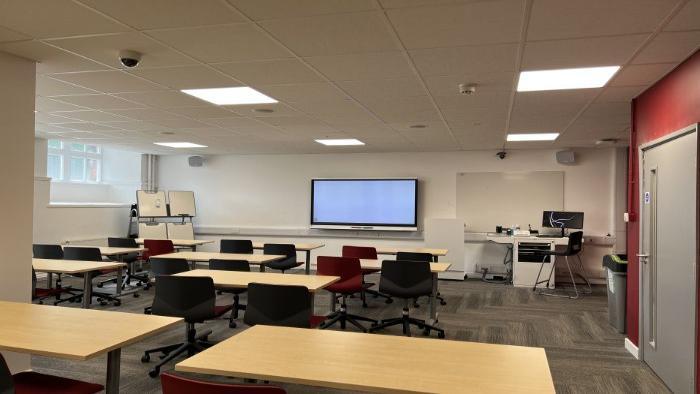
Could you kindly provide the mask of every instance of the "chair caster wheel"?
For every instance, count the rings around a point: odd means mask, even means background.
[[[144,354],[141,358],[141,362],[144,363],[148,363],[150,360],[150,356],[148,354]]]
[[[390,298],[385,301],[386,304],[390,304],[393,303],[393,299]]]
[[[102,283],[98,283],[97,286],[99,288],[103,288],[103,284]]]
[[[223,291],[217,291],[217,295],[222,295],[223,293]]]
[[[423,336],[429,336],[430,334],[430,330],[426,328],[425,330],[424,328],[422,332]]]
[[[368,308],[368,304],[364,303],[363,303],[362,307],[364,308]]]
[[[115,301],[113,305],[115,306],[119,306],[121,305],[121,301]]]
[[[440,300],[440,305],[447,305],[446,301],[442,300],[441,302]]]
[[[105,306],[109,304],[105,301],[99,301],[99,303],[101,306]]]
[[[135,298],[139,298],[140,296],[140,294],[136,293],[134,293],[133,296]]]
[[[43,305],[43,301],[39,301],[38,304]]]
[[[151,286],[150,284],[146,284],[143,288],[143,290],[149,290]]]
[[[438,338],[443,339],[445,338],[445,336],[444,332],[438,332]]]
[[[236,328],[237,326],[238,325],[234,322],[229,322],[228,326],[230,327],[228,328]]]
[[[416,303],[417,304],[413,304],[414,309],[415,308],[419,308],[420,306],[420,305]]]
[[[149,377],[154,378],[156,378],[159,374],[159,369],[155,369],[148,372]]]

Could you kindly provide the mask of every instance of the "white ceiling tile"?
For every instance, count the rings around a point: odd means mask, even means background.
[[[55,114],[40,112],[35,112],[35,122],[46,124],[59,124],[72,123],[76,121],[76,118],[67,117],[57,113]]]
[[[623,67],[609,84],[611,86],[629,86],[650,85],[657,81],[673,69],[675,64],[664,63],[660,64],[632,65]]]
[[[391,52],[362,53],[339,55],[307,57],[305,60],[332,81],[358,80],[368,80],[406,77],[415,75],[405,54],[401,52],[389,51]]]
[[[700,47],[700,31],[692,31],[690,32],[663,32],[656,36],[651,43],[642,50],[635,58],[632,63],[635,64],[658,63],[679,63],[687,58]],[[698,19],[700,19],[699,13]]]
[[[31,39],[31,37],[27,35],[20,33],[4,27],[0,26],[0,42],[6,42],[24,40]]]
[[[141,108],[142,105],[124,100],[118,97],[102,94],[98,95],[61,96],[55,100],[79,106],[91,109],[103,110],[135,108]]]
[[[116,130],[116,128],[104,124],[100,124],[89,122],[77,122],[73,123],[62,124],[61,127],[66,127],[74,130],[91,132],[101,130]]]
[[[447,5],[478,2],[483,0],[378,0],[383,8],[388,9],[396,8],[413,7],[433,6],[440,5]]]
[[[455,94],[451,96],[439,96],[435,98],[437,104],[445,117],[449,121],[463,121],[480,122],[491,120],[495,118],[506,118],[510,102],[511,92],[499,92],[477,92],[477,94],[467,95]]]
[[[269,96],[281,101],[289,103],[303,102],[325,100],[343,100],[345,99],[341,92],[335,87],[329,83],[322,82],[316,83],[297,84],[283,85],[264,85],[256,86],[256,88]]]
[[[211,105],[203,107],[184,107],[174,110],[177,114],[195,119],[222,118],[228,116],[232,116],[231,112],[226,109],[226,107],[222,107],[214,105]]]
[[[349,14],[339,14],[311,17],[280,19],[261,22],[263,27],[299,56],[310,56],[352,53],[387,51],[400,49],[397,43],[394,39],[386,22],[381,12],[361,12]]]
[[[195,120],[184,118],[179,118],[175,119],[171,119],[155,120],[151,122],[171,129],[187,129],[206,128],[210,128],[211,126],[201,122]]]
[[[46,98],[38,96],[36,98],[36,110],[40,112],[68,111],[82,110],[87,108],[82,106],[61,102],[54,99]]]
[[[165,88],[121,71],[92,71],[87,72],[56,74],[52,74],[52,78],[69,83],[100,92],[105,93],[134,92],[161,90]]]
[[[362,81],[346,81],[337,83],[342,89],[360,102],[375,100],[379,100],[415,96],[421,96],[427,94],[423,86],[416,77],[405,77],[403,78]]]
[[[70,0],[34,0],[30,1],[20,0],[4,0],[0,5],[0,25],[36,38],[61,37],[80,35],[121,32],[128,30],[126,27],[112,21]]]
[[[178,91],[159,91],[155,92],[131,93],[123,93],[115,95],[116,96],[131,101],[158,108],[165,109],[181,107],[207,107],[211,104]]]
[[[135,132],[140,131],[147,131],[162,130],[163,128],[162,126],[147,122],[143,121],[134,121],[129,120],[129,121],[102,122],[97,122],[95,123],[105,124],[121,130],[131,131]]]
[[[511,117],[510,132],[560,132],[584,107],[599,91],[599,89],[583,89],[585,90],[562,91],[532,92],[520,93],[516,95],[514,107]]]
[[[689,0],[686,4],[664,29],[666,31],[700,30],[700,18],[697,16],[700,15],[700,1],[696,0]]]
[[[66,95],[93,94],[100,93],[96,91],[57,80],[47,76],[38,75],[36,79],[36,91],[37,95],[46,97]]]
[[[85,110],[83,111],[59,112],[53,114],[69,117],[73,119],[85,122],[110,122],[125,121],[129,119],[109,113],[105,112],[90,110]]]
[[[261,119],[261,121],[278,128],[286,132],[298,135],[302,134],[306,135],[310,134],[337,133],[338,131],[332,127],[322,122],[312,118],[304,116],[295,116],[291,117],[272,117]]]
[[[418,125],[425,127],[417,128],[411,126],[416,126],[416,122],[404,122],[390,123],[389,125],[392,130],[400,132],[405,134],[408,133],[447,133],[448,129],[446,125],[441,121],[429,121],[427,122],[422,122]]]
[[[481,45],[499,43],[510,43],[520,41],[520,34],[524,11],[525,1],[501,0],[463,4],[416,8],[403,8],[390,10],[386,13],[394,26],[404,46],[409,49],[422,48],[432,48],[471,45]]]
[[[401,133],[404,137],[414,144],[419,147],[421,151],[453,151],[460,150],[460,145],[458,141],[456,141],[446,133],[438,132],[412,132],[410,133]]]
[[[329,14],[344,13],[373,10],[378,8],[374,0],[296,0],[292,1],[288,0],[284,1],[272,0],[227,0],[239,10],[254,20],[260,20],[324,15]]]
[[[645,88],[645,86],[610,86],[605,88],[598,98],[597,97],[596,102],[606,103],[611,102],[620,102],[631,103],[631,100],[639,95]]]
[[[410,54],[422,76],[447,75],[475,74],[497,72],[508,72],[517,71],[516,60],[518,46],[514,44],[500,44],[488,46],[477,46],[411,50]]]
[[[651,33],[671,10],[678,0],[567,0],[536,0],[533,6],[527,34],[527,40],[542,40],[642,33]]]
[[[278,60],[273,60],[254,62],[240,62],[215,64],[214,67],[231,76],[249,85],[264,85],[289,84],[319,82],[324,80],[317,73],[297,59],[282,59]]]
[[[134,74],[170,88],[179,90],[184,89],[197,89],[242,86],[239,82],[206,66],[197,65],[195,66],[186,66],[178,67],[135,69],[127,72]]]
[[[522,61],[522,70],[528,70],[605,66],[625,64],[648,36],[643,34],[609,37],[604,37],[530,42],[526,43]]]
[[[196,26],[222,24],[245,21],[243,17],[237,12],[219,0],[120,0],[116,2],[111,0],[79,0],[83,3],[117,19],[139,30],[165,28]]]
[[[108,67],[66,52],[41,42],[37,41],[21,41],[23,42],[4,43],[0,44],[0,50],[12,54],[28,59],[33,60],[37,62],[37,73],[42,74],[50,73],[83,71],[104,70],[108,69]]]
[[[233,24],[195,28],[168,30],[149,31],[148,34],[204,62],[210,63],[219,62],[248,61],[262,60],[291,57],[288,51],[261,32],[253,24]]]
[[[167,66],[189,65],[196,63],[189,58],[141,34],[132,32],[116,34],[50,40],[51,44],[76,54],[116,68],[123,68],[119,59],[119,51],[124,50],[131,50],[143,54],[138,67],[143,68]]]
[[[298,111],[288,105],[281,103],[276,103],[272,104],[242,105],[226,106],[226,109],[238,115],[257,118],[300,115]],[[264,112],[267,110],[271,110],[273,112]]]
[[[148,121],[168,119],[178,118],[179,117],[171,112],[169,112],[153,108],[133,108],[131,109],[118,109],[107,111],[109,112],[118,115],[126,117],[132,119],[140,121]]]
[[[39,123],[35,125],[36,132],[37,131],[49,134],[57,133],[61,133],[73,131],[73,129],[72,129],[58,125],[48,124],[43,124]]]
[[[439,114],[432,103],[427,96],[414,96],[412,97],[405,97],[379,100],[363,101],[366,106],[381,119],[387,123],[406,122],[418,122],[440,120]]]
[[[496,73],[462,74],[455,75],[429,76],[424,78],[426,84],[430,93],[434,96],[448,96],[461,95],[459,87],[460,84],[476,84],[476,97],[484,93],[505,92],[510,93],[514,88],[515,72],[498,72]]]

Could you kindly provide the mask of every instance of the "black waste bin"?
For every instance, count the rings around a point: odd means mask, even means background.
[[[610,324],[616,328],[619,333],[625,333],[626,329],[626,291],[627,269],[627,256],[623,254],[616,254],[614,255],[606,255],[603,259],[603,265],[606,269],[607,279],[607,287],[609,318]]]

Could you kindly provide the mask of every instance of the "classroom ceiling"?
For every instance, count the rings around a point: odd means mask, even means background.
[[[249,154],[424,151],[589,147],[601,138],[615,138],[625,145],[631,116],[629,101],[700,47],[700,0],[149,0],[1,0],[0,5],[0,50],[37,61],[36,134],[41,137],[75,139],[146,152],[160,153]],[[605,88],[516,93],[519,70],[618,65],[623,67]],[[181,93],[179,89],[250,86],[280,101],[277,105],[215,106]],[[562,135],[554,142],[504,143],[507,132],[558,132]],[[314,142],[315,138],[358,138],[367,144],[359,147],[326,147]],[[144,53],[138,68],[122,68],[117,53],[126,48]],[[152,145],[159,141],[187,141],[210,146],[205,149],[176,150]],[[474,95],[460,95],[457,84],[477,83]]]

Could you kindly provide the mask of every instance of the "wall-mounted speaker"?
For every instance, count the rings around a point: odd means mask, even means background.
[[[556,152],[556,159],[559,164],[569,165],[574,164],[575,164],[575,155],[574,151],[568,150],[564,151],[560,151]]]
[[[188,157],[188,163],[190,167],[202,167],[204,163],[204,158],[201,156],[192,156]]]

